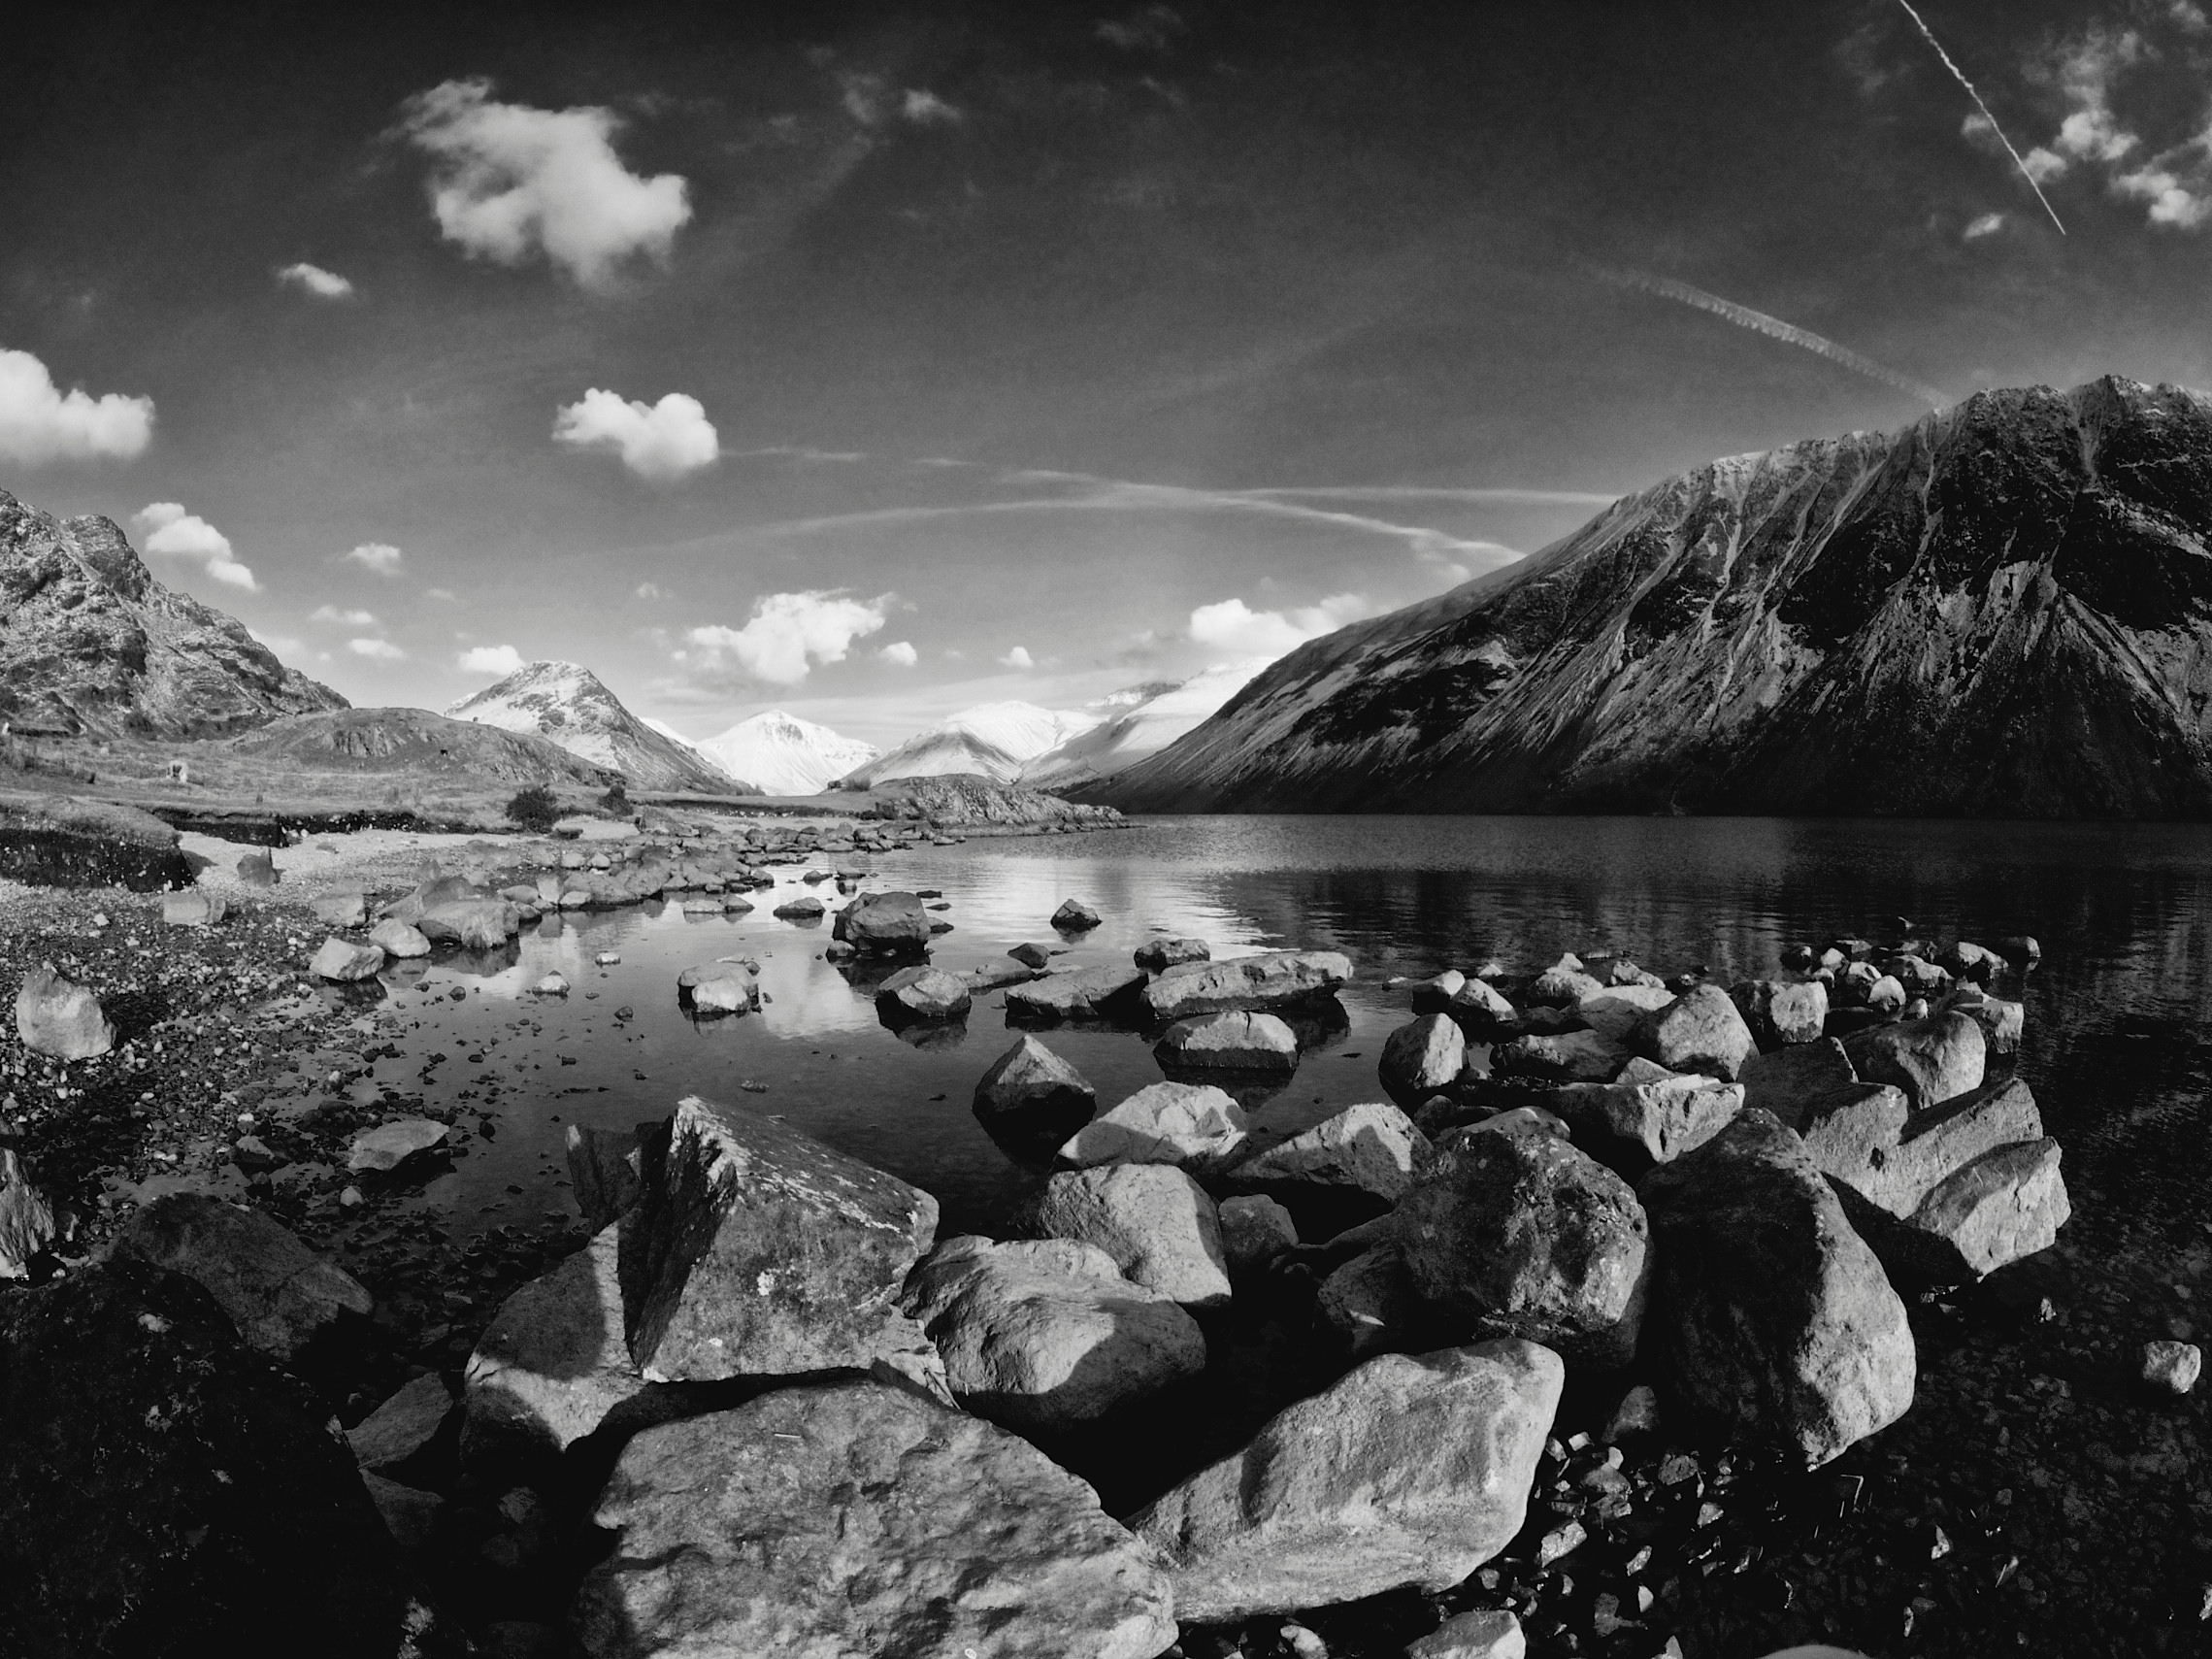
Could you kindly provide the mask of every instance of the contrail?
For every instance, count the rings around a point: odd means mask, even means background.
[[[1950,400],[1941,390],[1914,380],[1835,342],[1765,314],[1683,282],[1636,272],[1616,270],[1578,258],[1575,263],[1592,275],[1614,285],[1658,295],[1708,312],[1733,323],[1804,348],[1846,368],[1920,399],[1939,410]]]
[[[1898,1],[1947,69],[1965,91],[1997,136],[2062,235],[2066,235],[2064,226],[2020,154],[2003,132],[1986,103],[1971,83],[1948,53],[1909,0]]]

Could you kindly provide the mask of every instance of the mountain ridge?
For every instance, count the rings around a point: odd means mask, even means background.
[[[630,788],[724,794],[747,792],[745,786],[691,746],[656,731],[631,713],[589,669],[571,662],[549,659],[529,662],[488,686],[452,704],[444,713],[448,717],[544,738],[588,763],[621,773]]]
[[[771,796],[809,796],[820,792],[841,777],[875,760],[879,752],[874,746],[776,709],[759,713],[694,746],[707,759]]]

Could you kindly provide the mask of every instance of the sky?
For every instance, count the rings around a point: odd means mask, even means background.
[[[1338,624],[1422,599],[1543,547],[1620,495],[1710,458],[1859,428],[1892,429],[1986,385],[2077,382],[2106,373],[2212,387],[2204,300],[2212,220],[2212,27],[2191,0],[2095,5],[1988,0],[1709,4],[1020,4],[526,8],[54,6],[13,29],[0,134],[0,485],[36,507],[122,522],[162,580],[240,617],[287,661],[362,705],[443,707],[540,656],[588,664],[634,709],[696,738],[776,706],[884,745],[966,705],[1013,697],[1054,707],[1284,650]]]

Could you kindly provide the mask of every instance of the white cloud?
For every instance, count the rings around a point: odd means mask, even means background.
[[[654,405],[623,399],[615,392],[592,388],[578,403],[558,409],[552,434],[555,440],[580,448],[617,449],[625,466],[640,477],[656,481],[675,480],[712,463],[719,453],[717,434],[697,399],[681,393],[667,393]]]
[[[302,261],[281,269],[277,273],[281,282],[291,283],[318,297],[335,300],[351,297],[355,291],[354,285],[348,279],[313,264]]]
[[[96,398],[80,389],[58,390],[42,359],[24,350],[0,349],[0,459],[25,465],[107,457],[131,458],[144,451],[150,440],[155,405],[150,397],[107,393]]]
[[[381,576],[392,577],[400,574],[403,558],[401,548],[385,544],[370,543],[360,545],[348,550],[344,556]]]
[[[432,206],[442,233],[471,254],[512,267],[541,253],[585,287],[603,288],[612,282],[617,265],[635,254],[665,259],[677,231],[691,218],[686,181],[674,173],[646,179],[626,169],[611,143],[622,123],[612,111],[592,106],[554,111],[494,101],[487,80],[449,81],[407,101],[401,130],[437,162],[430,184]]]
[[[2006,215],[1998,212],[1991,212],[1978,216],[1967,225],[1964,232],[1964,240],[1971,241],[1978,240],[1997,233],[2002,229],[2006,222]]]
[[[236,559],[230,541],[210,523],[176,503],[151,502],[132,518],[143,539],[143,550],[149,554],[201,560],[210,579],[250,591],[258,588],[250,569]]]
[[[1005,655],[998,660],[1003,666],[1019,670],[1033,669],[1036,663],[1026,647],[1016,645]]]
[[[962,111],[926,89],[908,89],[903,98],[902,113],[907,120],[918,124],[959,124],[965,117]]]
[[[918,653],[911,642],[900,641],[884,646],[877,654],[882,658],[898,667],[914,667],[918,661]]]
[[[777,684],[794,684],[808,677],[810,664],[843,661],[854,640],[878,631],[884,624],[890,595],[864,602],[842,592],[808,591],[770,594],[756,602],[751,618],[742,629],[718,625],[695,627],[685,636],[694,649],[675,652],[677,663],[704,673],[726,673],[732,667],[748,678]]]
[[[474,674],[486,674],[502,678],[513,673],[523,666],[524,659],[514,647],[509,645],[475,647],[461,653],[457,659],[460,670]]]
[[[1378,614],[1361,594],[1345,593],[1327,597],[1317,605],[1285,612],[1254,612],[1238,597],[1196,608],[1190,614],[1189,635],[1197,643],[1235,650],[1243,655],[1277,657],[1312,639],[1328,634],[1351,621]]]
[[[441,587],[434,587],[424,590],[424,597],[433,600],[444,602],[457,602],[457,595],[450,590]]]
[[[634,591],[635,596],[642,600],[659,600],[667,597],[667,591],[654,581],[646,581],[639,584]]]
[[[408,653],[390,641],[379,638],[354,638],[347,642],[348,649],[356,655],[380,661],[393,661],[404,660]]]
[[[310,621],[354,628],[366,628],[379,626],[377,616],[364,610],[343,610],[326,603],[310,614]]]

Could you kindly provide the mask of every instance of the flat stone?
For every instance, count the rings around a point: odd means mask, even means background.
[[[1192,963],[1169,969],[1143,989],[1144,1003],[1154,1020],[1165,1023],[1224,1012],[1260,1012],[1316,1002],[1333,997],[1337,987],[1352,980],[1353,971],[1349,958],[1336,951],[1281,951],[1204,964]]]
[[[94,992],[62,977],[48,967],[27,970],[20,980],[16,1006],[16,1032],[26,1049],[70,1062],[109,1053],[115,1045],[116,1031]]]
[[[1307,1130],[1247,1159],[1227,1172],[1230,1185],[1247,1191],[1274,1186],[1314,1186],[1354,1189],[1395,1204],[1412,1183],[1416,1162],[1429,1151],[1429,1142],[1399,1108],[1383,1102],[1354,1105]]]
[[[348,1148],[347,1167],[350,1172],[389,1172],[419,1155],[446,1145],[447,1134],[446,1126],[425,1118],[406,1118],[360,1131],[353,1138]]]
[[[405,1464],[430,1446],[453,1411],[456,1404],[441,1376],[434,1372],[411,1379],[346,1435],[362,1468],[381,1473]]]
[[[1078,1019],[1109,1019],[1124,1013],[1134,1016],[1139,1007],[1138,996],[1147,978],[1141,970],[1133,967],[1103,967],[1057,971],[1007,990],[1006,1004],[1007,1022],[1048,1025]]]
[[[1152,1050],[1157,1061],[1168,1073],[1197,1073],[1285,1074],[1296,1071],[1300,1056],[1297,1035],[1285,1021],[1273,1014],[1239,1011],[1180,1020],[1169,1026]]]
[[[366,1318],[375,1309],[374,1297],[352,1275],[316,1253],[271,1216],[198,1192],[176,1192],[158,1198],[135,1212],[113,1245],[114,1255],[145,1261],[194,1279],[214,1297],[249,1345],[285,1363],[291,1360],[319,1336],[347,1318]]]
[[[1130,1280],[1162,1292],[1187,1307],[1214,1307],[1229,1302],[1231,1288],[1214,1202],[1185,1171],[1163,1165],[1139,1164],[1062,1172],[1053,1176],[1035,1204],[1035,1229],[1045,1237],[1076,1240],[1102,1248]]]
[[[333,936],[325,940],[309,964],[309,972],[317,978],[333,982],[355,982],[374,979],[385,964],[385,951],[376,944],[358,945]]]
[[[1245,1114],[1233,1096],[1214,1086],[1168,1081],[1147,1086],[1089,1122],[1059,1148],[1061,1163],[1075,1168],[1126,1163],[1169,1164],[1202,1173],[1225,1167],[1242,1155],[1248,1140]]]

